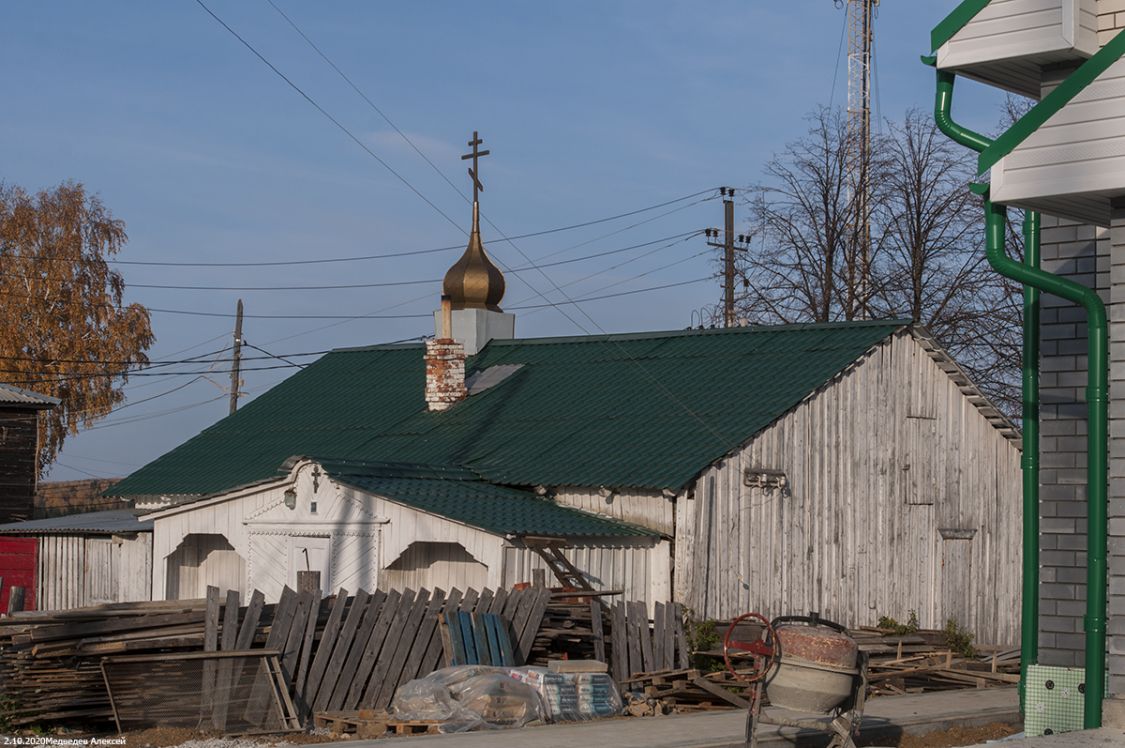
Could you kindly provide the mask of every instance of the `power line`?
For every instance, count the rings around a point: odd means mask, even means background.
[[[107,259],[107,264],[162,267],[189,267],[212,268],[303,266],[336,263],[345,263],[425,255],[464,249],[464,243],[416,250],[409,250],[363,255],[295,260],[220,262],[180,261],[119,260]],[[645,207],[610,216],[562,226],[515,235],[513,239],[534,238],[610,222],[672,205],[710,193],[717,193],[717,187],[703,190]],[[576,245],[582,246],[675,213],[692,206],[714,199],[714,194],[705,198],[677,208]],[[26,256],[21,259],[45,262],[72,262],[70,258],[57,258],[42,256]]]
[[[411,191],[451,224],[464,233],[463,227],[443,211],[397,171],[392,167],[346,127],[276,67],[252,45],[217,15],[201,0],[195,0],[200,7],[235,38],[312,106],[367,153]]]
[[[183,290],[194,291],[244,291],[277,292],[340,290],[394,287],[433,284],[441,282],[442,278],[431,278],[396,281],[386,281],[366,283],[297,285],[281,286],[232,286],[128,283],[127,287],[133,289]],[[697,235],[701,231],[693,230],[663,237],[623,247],[616,248],[569,259],[511,268],[511,272],[522,272],[534,269],[564,265],[614,255],[666,241]],[[27,279],[31,277],[11,273],[0,273],[0,277]],[[24,296],[4,291],[4,295]]]

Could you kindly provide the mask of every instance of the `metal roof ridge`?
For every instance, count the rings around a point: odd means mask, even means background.
[[[530,338],[496,339],[490,340],[482,352],[490,347],[511,347],[523,345],[544,345],[583,342],[641,340],[712,335],[760,334],[782,331],[807,330],[824,330],[884,326],[905,327],[912,323],[911,319],[901,318],[880,320],[847,320],[828,322],[810,322],[750,325],[726,328],[685,329],[596,334],[590,335],[546,336]]]

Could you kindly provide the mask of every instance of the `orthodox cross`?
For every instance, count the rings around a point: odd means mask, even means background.
[[[478,150],[479,145],[483,144],[483,140],[479,138],[478,132],[474,131],[472,140],[467,143],[473,149],[471,153],[467,154],[461,156],[462,160],[472,159],[472,167],[468,169],[468,173],[473,181],[473,199],[474,203],[478,201],[479,192],[484,190],[483,185],[479,179],[478,161],[479,157],[490,155],[490,150]]]
[[[313,481],[313,490],[315,494],[318,490],[319,486],[319,478],[324,474],[320,471],[318,466],[314,466],[314,468],[311,474]]]

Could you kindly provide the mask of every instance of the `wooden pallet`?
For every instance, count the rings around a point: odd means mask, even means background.
[[[356,711],[327,711],[314,714],[314,726],[318,728],[327,729],[335,734],[346,735],[354,735],[358,738],[376,738],[384,736],[388,731],[389,715],[385,712],[374,710],[360,710]]]
[[[390,720],[387,727],[397,735],[411,735],[434,734],[440,733],[440,728],[443,722],[434,720]]]

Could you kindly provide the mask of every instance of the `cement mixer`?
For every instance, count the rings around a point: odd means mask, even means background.
[[[724,635],[723,650],[727,669],[737,678],[751,685],[745,739],[751,748],[757,748],[756,730],[760,723],[829,732],[833,736],[828,748],[854,748],[864,707],[867,682],[867,659],[843,626],[821,618],[815,611],[806,616],[782,616],[770,620],[758,613],[746,613],[733,620]],[[757,638],[745,639],[747,628],[759,633]]]

